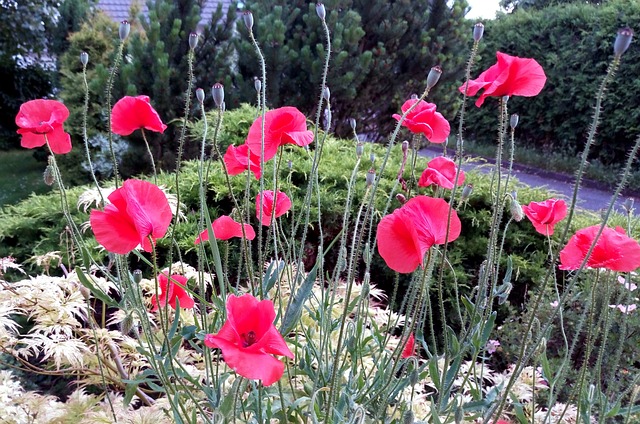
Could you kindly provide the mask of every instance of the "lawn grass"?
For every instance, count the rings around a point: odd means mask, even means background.
[[[27,197],[32,193],[40,194],[48,192],[51,188],[44,183],[42,175],[46,166],[46,162],[38,162],[33,156],[33,151],[27,150],[12,150],[8,151],[0,151],[0,207],[8,205],[14,204]]]

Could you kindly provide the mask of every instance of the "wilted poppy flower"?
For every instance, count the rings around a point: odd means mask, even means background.
[[[227,172],[232,176],[240,174],[246,170],[250,170],[254,175],[256,179],[260,179],[261,174],[260,161],[260,157],[249,150],[249,146],[247,144],[243,144],[238,147],[231,145],[229,145],[223,159],[227,169]]]
[[[605,227],[586,263],[588,268],[605,268],[613,271],[630,272],[640,267],[640,243],[627,236],[621,227],[611,228]],[[600,224],[578,230],[560,253],[560,269],[567,270],[575,270],[579,268],[583,261],[600,228]]]
[[[243,377],[254,380],[262,380],[263,385],[268,386],[276,382],[282,377],[284,370],[284,364],[271,355],[281,355],[293,359],[294,356],[273,323],[276,317],[273,302],[269,300],[258,301],[254,296],[247,294],[236,296],[232,294],[228,298],[226,306],[227,312],[227,320],[217,334],[207,334],[204,340],[205,346],[221,349],[224,360],[230,368]]]
[[[172,219],[172,213],[166,196],[162,190],[153,184],[145,181],[131,179],[124,182],[122,186],[111,193],[108,197],[110,204],[105,206],[104,211],[92,210],[90,214],[90,223],[97,241],[107,250],[113,253],[122,254],[128,253],[140,244],[149,253],[152,249],[149,237],[154,241],[164,236]]]
[[[391,269],[401,273],[410,273],[423,263],[425,254],[432,245],[453,241],[459,237],[461,230],[461,223],[455,210],[451,211],[449,234],[446,234],[449,208],[448,203],[442,199],[423,196],[416,196],[389,215],[382,218],[377,228],[377,244],[379,253]]]
[[[291,201],[285,193],[278,191],[276,195],[270,190],[266,190],[256,197],[256,217],[261,221],[262,225],[268,226],[271,225],[271,219],[273,213],[275,218],[277,218],[288,212],[292,205]],[[262,202],[262,217],[261,215],[260,206]]]
[[[64,131],[63,124],[69,115],[69,111],[65,105],[58,101],[39,99],[29,101],[22,104],[15,119],[16,124],[19,128],[16,132],[22,135],[21,146],[27,148],[34,148],[43,146],[47,141],[53,154],[65,154],[70,152],[71,147],[70,135]]]
[[[409,129],[413,134],[423,134],[431,143],[442,143],[446,141],[450,131],[450,123],[438,112],[436,112],[436,105],[423,100],[411,99],[405,102],[401,108],[403,113],[407,111],[412,105],[419,101],[418,105],[406,116],[402,123],[402,125]],[[402,115],[394,114],[391,116],[399,121]]]
[[[158,285],[161,290],[161,295],[154,295],[151,300],[152,306],[153,304],[151,311],[154,312],[158,310],[160,306],[170,305],[175,310],[177,305],[177,299],[181,308],[189,309],[194,307],[195,303],[191,297],[185,290],[187,279],[185,276],[179,275],[171,275],[170,280],[165,272],[158,275]]]
[[[220,240],[228,240],[234,237],[243,238],[243,225],[247,240],[253,240],[255,237],[255,232],[250,224],[241,224],[235,221],[230,216],[224,215],[213,221],[212,226],[215,237]],[[208,230],[203,230],[195,240],[195,244],[198,244],[202,241],[209,240]]]
[[[413,333],[411,334],[410,334],[406,344],[402,352],[401,357],[404,358],[408,358],[415,355],[415,338]]]
[[[437,157],[428,162],[428,166],[422,174],[419,180],[418,185],[422,187],[427,187],[434,184],[446,189],[452,189],[456,185],[460,185],[464,183],[465,177],[465,173],[461,170],[458,176],[457,182],[454,184],[457,169],[454,161],[448,158],[441,156],[442,157]]]
[[[468,84],[467,95],[474,96],[479,90],[485,89],[475,104],[479,107],[483,104],[486,97],[519,96],[531,97],[539,94],[546,82],[546,76],[543,69],[538,62],[533,59],[511,56],[501,52],[497,52],[497,56],[498,62],[480,74],[478,78],[474,80],[470,80]],[[459,87],[460,92],[464,92],[466,83]]]
[[[266,162],[275,156],[279,147],[286,144],[293,144],[299,146],[305,146],[310,144],[313,140],[314,136],[312,131],[307,130],[306,118],[296,107],[284,107],[266,112],[264,120],[264,161]],[[254,154],[260,157],[261,153],[262,125],[262,118],[258,117],[251,126],[246,141],[249,148]]]
[[[567,206],[563,199],[549,199],[542,202],[532,202],[528,205],[523,205],[522,208],[523,212],[532,223],[537,232],[543,235],[553,235],[555,224],[564,219],[567,214]]]
[[[114,105],[111,116],[111,128],[113,133],[123,136],[129,135],[138,129],[145,129],[156,132],[163,133],[167,126],[161,120],[160,116],[150,104],[150,100],[148,96],[141,95],[136,97],[126,96],[121,99]]]

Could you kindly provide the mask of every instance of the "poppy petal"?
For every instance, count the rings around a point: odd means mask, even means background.
[[[124,254],[128,253],[140,244],[140,238],[135,226],[126,214],[123,213],[112,205],[106,205],[104,211],[92,210],[90,214],[90,221],[91,227],[98,243],[104,247],[107,251],[119,254]]]
[[[163,133],[167,126],[163,124],[159,115],[151,105],[148,96],[139,96],[135,97],[129,96],[125,96],[114,105],[111,116],[111,128],[113,133],[124,136],[129,135],[138,129],[144,128],[156,132]]]

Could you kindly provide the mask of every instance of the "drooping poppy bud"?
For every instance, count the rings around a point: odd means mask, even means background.
[[[198,40],[199,38],[197,33],[193,32],[189,34],[189,46],[191,50],[195,50],[196,46],[197,48]]]
[[[618,30],[616,39],[614,43],[614,55],[619,58],[629,47],[634,33],[632,29],[628,27],[625,27]]]
[[[203,89],[201,88],[197,88],[196,91],[196,97],[198,101],[202,104],[204,101],[205,97],[205,93]]]
[[[516,222],[520,222],[524,217],[524,213],[522,207],[515,196],[511,196],[510,207],[510,212],[512,217]]]
[[[473,34],[473,38],[475,42],[479,42],[482,39],[484,31],[484,25],[479,22],[474,25]]]
[[[440,66],[435,66],[433,67],[432,67],[427,77],[427,88],[430,89],[436,85],[439,80],[441,75],[442,75],[442,70]]]
[[[51,186],[55,183],[55,176],[52,165],[47,165],[44,172],[43,177],[44,182],[46,185]]]
[[[519,122],[519,115],[517,114],[512,114],[510,118],[510,125],[511,129],[515,129],[517,126]]]
[[[326,10],[324,4],[320,2],[319,2],[317,3],[316,4],[316,11],[319,18],[324,21],[326,17]]]
[[[130,28],[131,28],[130,24],[127,20],[123,20],[120,24],[119,29],[119,37],[121,41],[125,41],[128,37],[130,32]]]
[[[221,108],[224,101],[224,88],[222,84],[220,83],[215,83],[212,87],[211,91],[214,102],[218,108]]]
[[[253,15],[251,11],[244,11],[242,17],[245,25],[248,30],[251,31],[254,23],[254,20]]]
[[[87,66],[89,60],[89,56],[88,53],[83,51],[80,55],[80,61],[83,66]]]

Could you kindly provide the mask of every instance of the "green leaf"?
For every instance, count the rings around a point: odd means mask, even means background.
[[[316,278],[318,266],[318,262],[317,261],[312,270],[310,271],[305,280],[298,289],[287,309],[284,316],[280,330],[281,334],[287,334],[295,327],[301,315],[304,303],[310,295],[312,291]],[[318,254],[318,261],[322,260],[321,256]]]
[[[79,279],[83,286],[90,290],[91,293],[98,299],[105,303],[108,307],[118,308],[119,306],[117,302],[111,298],[105,293],[91,282],[89,276],[85,275],[81,267],[76,267],[76,271]]]

